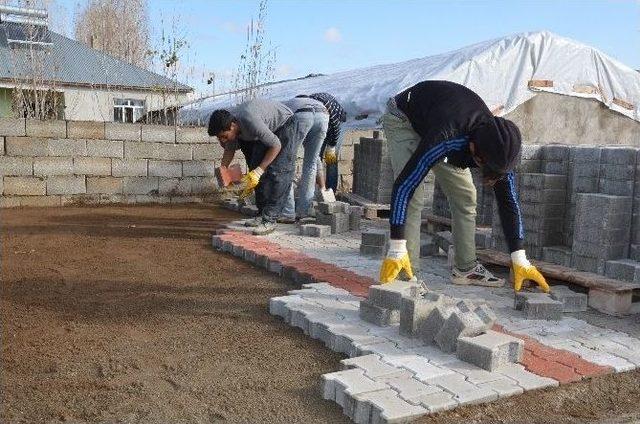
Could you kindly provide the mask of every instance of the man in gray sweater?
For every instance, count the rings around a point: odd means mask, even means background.
[[[214,111],[209,119],[208,134],[217,137],[224,150],[222,165],[228,166],[239,148],[244,154],[249,171],[243,178],[244,189],[241,196],[247,197],[255,190],[258,218],[248,224],[254,227],[254,234],[263,235],[273,232],[276,226],[276,220],[281,214],[289,193],[295,170],[296,150],[301,135],[306,133],[293,111],[282,103],[260,99],[246,102],[228,110],[220,109]]]

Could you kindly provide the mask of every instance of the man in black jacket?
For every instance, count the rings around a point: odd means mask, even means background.
[[[452,283],[465,285],[502,286],[504,281],[495,277],[477,261],[475,247],[476,192],[469,167],[481,167],[485,184],[493,186],[503,229],[511,255],[515,289],[519,291],[524,280],[534,280],[545,293],[549,288],[544,278],[527,259],[523,246],[524,233],[519,202],[516,193],[514,171],[521,145],[520,131],[513,122],[493,115],[479,96],[471,90],[461,85],[446,81],[424,81],[409,88],[389,100],[382,122],[389,148],[395,179],[392,195],[390,223],[391,227],[390,249],[380,271],[380,281],[384,283],[394,280],[402,270],[411,279],[415,265],[419,265],[419,245],[421,212],[424,205],[424,178],[432,168],[451,206],[455,256],[452,277]]]

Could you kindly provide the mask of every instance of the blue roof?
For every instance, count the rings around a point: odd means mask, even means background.
[[[174,81],[161,75],[146,70],[118,59],[108,54],[91,48],[83,44],[52,31],[48,31],[52,44],[36,47],[47,51],[42,60],[43,63],[37,63],[38,73],[37,77],[45,81],[58,83],[63,86],[67,85],[139,89],[145,90],[162,89],[169,89],[181,92],[188,92],[194,90],[189,86],[179,83],[174,88]],[[33,67],[28,60],[29,48],[22,46],[12,48],[6,39],[7,32],[13,32],[15,26],[20,24],[5,22],[0,24],[0,80],[27,80],[33,78]]]

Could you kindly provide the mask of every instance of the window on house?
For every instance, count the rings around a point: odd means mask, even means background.
[[[133,123],[138,121],[144,114],[145,104],[144,100],[124,99],[114,99],[114,121],[116,122]]]

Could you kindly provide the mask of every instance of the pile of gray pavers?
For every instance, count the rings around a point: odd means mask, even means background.
[[[356,231],[360,230],[363,211],[362,206],[354,206],[347,203],[333,200],[334,201],[325,201],[319,202],[314,206],[315,214],[315,223],[303,223],[300,226],[300,234],[305,236],[316,237],[325,237],[334,234],[339,234],[351,231]]]
[[[429,344],[434,344],[447,353],[456,353],[459,359],[490,371],[505,364],[521,361],[524,347],[523,340],[491,330],[496,320],[494,312],[485,304],[475,304],[467,300],[456,299],[440,294],[422,289],[418,283],[398,281],[387,284],[370,286],[368,299],[360,301],[360,318],[377,326],[387,326],[399,323],[400,334],[408,337],[417,338]]]
[[[550,294],[538,292],[529,292],[523,291],[515,293],[514,308],[522,312],[526,319],[547,320],[561,320],[563,313],[583,312],[587,310],[588,302],[588,298],[587,294],[576,292],[565,286],[553,286]]]
[[[361,233],[360,255],[376,257],[380,257],[384,256],[388,248],[389,234],[389,230],[375,229],[370,229]],[[431,256],[439,253],[439,248],[435,241],[435,237],[427,234],[422,234],[420,242],[420,256],[423,257]]]

